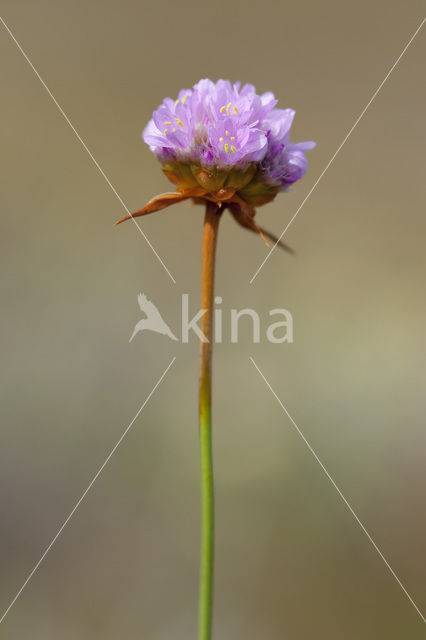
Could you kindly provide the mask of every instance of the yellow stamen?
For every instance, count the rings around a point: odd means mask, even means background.
[[[229,132],[227,129],[225,132],[226,137],[227,136],[229,136]]]
[[[185,126],[183,124],[183,123],[179,118],[175,117],[174,119],[178,124],[181,127]]]
[[[235,107],[234,105],[233,110],[236,115],[238,112],[238,110],[236,106]]]
[[[181,100],[182,103],[184,104],[187,98],[186,94]]]
[[[164,130],[164,134],[167,134],[168,133],[168,129],[166,127]]]
[[[229,146],[226,142],[224,145],[224,149],[226,153],[229,153]]]
[[[170,125],[173,123],[171,121],[167,121],[163,124]]]
[[[220,108],[220,112],[224,112],[226,108],[226,105],[224,105]]]
[[[230,139],[231,140],[235,140],[235,136],[231,136]]]
[[[179,103],[179,99],[176,99],[175,102],[175,106]]]
[[[225,139],[222,137],[220,137],[219,140],[221,142]]]
[[[235,146],[232,145],[231,147],[231,151],[233,152],[237,152],[235,151],[237,150]]]

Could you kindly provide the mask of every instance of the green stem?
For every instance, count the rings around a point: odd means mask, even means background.
[[[201,547],[200,570],[199,610],[199,640],[211,640],[212,632],[213,585],[214,565],[214,490],[211,421],[211,389],[212,365],[213,308],[215,256],[218,227],[221,213],[216,204],[207,201],[204,225],[202,252],[202,268],[201,309],[206,310],[201,319],[200,326],[208,342],[201,342],[201,353],[199,399],[199,429],[201,464]]]

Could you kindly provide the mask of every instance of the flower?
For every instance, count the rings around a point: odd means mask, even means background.
[[[295,113],[292,109],[276,109],[277,101],[271,91],[258,95],[253,85],[229,82],[221,79],[215,83],[208,79],[202,79],[191,89],[181,90],[176,100],[165,98],[163,102],[153,113],[152,118],[143,131],[143,139],[158,158],[165,174],[176,186],[177,192],[157,197],[132,216],[144,215],[188,198],[213,201],[221,208],[228,208],[238,222],[244,226],[274,239],[272,235],[263,231],[254,223],[255,207],[270,201],[281,191],[285,191],[305,174],[308,167],[305,152],[315,147],[315,142],[290,143],[290,131]]]

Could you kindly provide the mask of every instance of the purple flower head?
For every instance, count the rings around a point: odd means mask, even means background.
[[[295,112],[291,109],[276,109],[277,102],[271,91],[258,96],[253,85],[236,83],[232,84],[226,80],[219,80],[215,83],[208,79],[202,79],[191,90],[187,89],[180,92],[177,99],[166,98],[153,115],[143,133],[143,138],[167,169],[170,178],[171,164],[179,165],[181,175],[183,167],[199,167],[200,171],[217,172],[223,177],[223,172],[251,172],[256,184],[249,185],[252,191],[254,186],[261,188],[262,183],[270,194],[287,189],[290,184],[303,177],[307,167],[305,152],[316,145],[312,142],[293,144],[289,139],[291,127]],[[233,186],[229,178],[226,185]]]

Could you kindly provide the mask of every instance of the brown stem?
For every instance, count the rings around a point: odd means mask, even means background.
[[[201,309],[206,310],[200,321],[200,327],[209,342],[201,342],[201,358],[200,381],[201,384],[210,377],[212,352],[213,310],[214,282],[215,258],[218,226],[221,214],[218,207],[215,203],[207,201],[206,206],[203,235],[202,250],[201,294]]]
[[[202,257],[201,309],[206,311],[201,317],[200,327],[207,341],[201,341],[200,381],[199,392],[199,429],[201,464],[201,551],[200,574],[199,612],[199,640],[210,640],[212,631],[212,620],[214,553],[214,491],[211,422],[211,388],[212,366],[213,312],[215,257],[218,227],[220,219],[221,211],[215,203],[207,201],[203,234]]]

